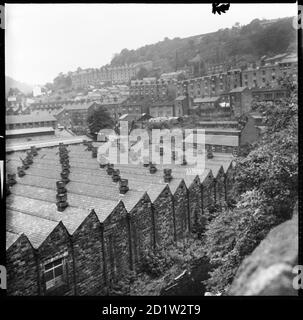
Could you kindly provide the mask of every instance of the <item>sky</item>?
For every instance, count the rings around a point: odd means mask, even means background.
[[[53,80],[60,72],[75,71],[78,67],[85,68],[91,67],[98,68],[109,63],[115,53],[119,53],[123,48],[132,49],[161,41],[166,37],[170,39],[177,37],[181,38],[216,31],[221,28],[232,27],[237,21],[242,25],[250,23],[253,19],[258,18],[272,19],[297,15],[296,4],[272,4],[231,4],[230,9],[224,15],[212,14],[211,4],[49,4],[6,4],[5,27],[5,74],[19,81],[37,85],[42,85]]]

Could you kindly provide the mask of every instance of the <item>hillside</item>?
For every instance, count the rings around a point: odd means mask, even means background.
[[[34,87],[30,85],[22,82],[17,81],[12,78],[8,76],[5,76],[5,86],[6,96],[11,88],[16,88],[18,89],[25,94],[30,93],[32,92],[33,88]]]
[[[136,50],[132,50],[124,49],[112,59],[111,65],[116,65],[127,64],[141,61],[152,60],[155,67],[161,67],[163,72],[175,71],[188,65],[189,61],[199,54],[205,65],[224,63],[231,66],[243,67],[248,63],[253,62],[265,55],[272,55],[294,50],[296,42],[296,31],[292,26],[292,17],[269,21],[256,19],[249,24],[241,27],[236,24],[232,28],[221,29],[216,32],[182,39],[178,38],[170,39],[166,38],[162,41],[151,45],[147,45]]]

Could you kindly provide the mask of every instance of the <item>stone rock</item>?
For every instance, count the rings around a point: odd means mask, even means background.
[[[285,222],[272,229],[267,236],[252,253],[252,254],[243,261],[229,290],[228,295],[258,295],[262,296],[273,295],[296,295],[299,293],[293,287],[293,280],[295,276],[292,270],[294,266],[298,264],[298,222],[297,205],[292,219]]]

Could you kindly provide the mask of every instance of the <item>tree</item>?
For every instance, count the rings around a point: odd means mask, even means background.
[[[88,116],[87,121],[89,129],[91,133],[91,134],[95,135],[102,129],[109,129],[113,128],[114,124],[114,122],[109,113],[103,106],[99,106],[99,107],[91,112]]]
[[[142,67],[141,67],[138,72],[137,75],[137,79],[138,79],[142,80],[143,78],[148,76],[148,70],[146,68]]]

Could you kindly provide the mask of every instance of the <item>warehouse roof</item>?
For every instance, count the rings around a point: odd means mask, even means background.
[[[7,198],[7,249],[23,234],[28,238],[34,248],[39,248],[48,236],[61,221],[70,234],[74,233],[89,214],[93,208],[100,222],[105,221],[117,206],[123,203],[127,211],[131,211],[146,193],[153,203],[165,188],[169,187],[170,191],[174,193],[182,181],[189,187],[197,175],[187,175],[186,170],[190,165],[185,167],[178,164],[164,165],[156,165],[158,171],[154,174],[150,174],[148,168],[137,164],[115,165],[120,171],[121,177],[129,180],[129,190],[125,195],[120,195],[118,184],[113,182],[111,176],[107,175],[106,170],[99,167],[99,163],[92,157],[90,152],[85,151],[86,147],[81,145],[69,145],[69,158],[71,167],[70,182],[66,185],[68,206],[63,212],[58,212],[56,205],[56,181],[60,180],[61,165],[59,161],[58,148],[43,148],[39,150],[38,156],[34,157],[34,162],[26,172],[25,176],[21,178],[17,176],[17,183],[11,187],[11,193]],[[204,179],[211,169],[215,177],[221,167],[226,171],[232,160],[232,156],[215,154],[214,158],[206,161],[206,168],[199,178]],[[17,167],[21,165],[20,158],[24,158],[25,152],[15,152],[6,156],[6,169],[8,173],[16,172]],[[164,182],[163,173],[163,168],[172,168],[173,180],[168,184]],[[96,147],[102,143],[94,143]]]
[[[26,128],[22,129],[6,130],[6,136],[10,135],[10,136],[14,135],[18,136],[17,135],[29,134],[36,133],[43,133],[48,132],[53,133],[54,131],[55,130],[51,127],[40,127],[36,128]]]
[[[42,113],[44,114],[40,114],[34,113],[36,114],[22,115],[16,115],[6,116],[6,124],[17,124],[26,123],[41,122],[52,121],[56,121],[56,118],[53,116],[54,115]]]
[[[214,102],[218,101],[220,97],[207,97],[203,98],[198,98],[194,99],[194,103],[207,103]]]

